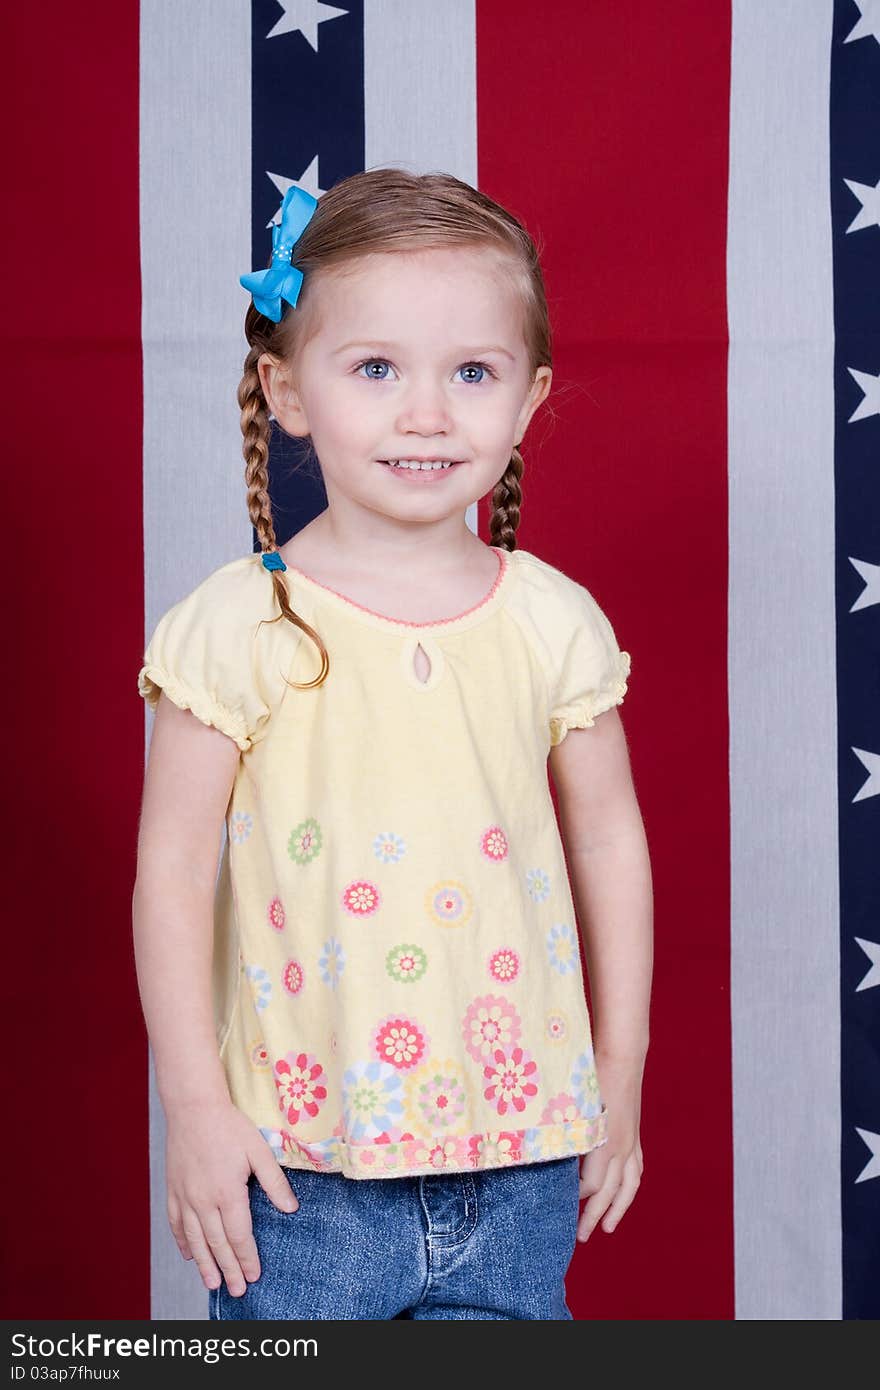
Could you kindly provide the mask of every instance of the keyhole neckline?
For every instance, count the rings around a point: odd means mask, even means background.
[[[346,595],[316,580],[297,567],[288,563],[286,568],[296,580],[312,590],[326,602],[371,625],[407,632],[426,632],[468,626],[488,615],[504,597],[513,571],[511,560],[514,553],[498,546],[489,546],[495,553],[498,560],[498,573],[489,591],[472,607],[451,617],[420,622],[394,618],[360,604]],[[254,562],[260,566],[262,557],[255,553]],[[268,582],[272,582],[268,572],[261,566]],[[296,608],[294,593],[291,600]]]

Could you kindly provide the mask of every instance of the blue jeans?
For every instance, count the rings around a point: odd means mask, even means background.
[[[239,1296],[230,1295],[224,1279],[209,1295],[209,1319],[450,1319],[557,1320],[573,1318],[565,1300],[564,1278],[574,1251],[579,1210],[579,1156],[473,1172],[376,1179],[349,1179],[340,1173],[282,1168],[301,1205],[295,1213],[279,1212],[251,1173],[249,1191],[254,1235],[261,1263],[261,1275]]]

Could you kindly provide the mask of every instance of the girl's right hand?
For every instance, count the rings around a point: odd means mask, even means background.
[[[179,1106],[164,1104],[167,1122],[166,1149],[167,1210],[170,1226],[184,1260],[194,1259],[207,1289],[219,1287],[221,1270],[230,1293],[239,1297],[246,1291],[247,1283],[260,1278],[260,1264],[252,1227],[248,1188],[251,1171],[275,1206],[286,1212],[296,1212],[299,1204],[271,1148],[257,1128],[231,1101],[223,1100]]]

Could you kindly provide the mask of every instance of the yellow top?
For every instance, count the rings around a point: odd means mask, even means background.
[[[606,1108],[599,1094],[573,902],[546,770],[549,748],[625,697],[631,657],[618,647],[611,624],[587,589],[529,551],[496,548],[500,574],[480,604],[450,619],[417,624],[382,616],[287,566],[292,608],[321,634],[330,658],[329,674],[322,687],[299,691],[285,684],[316,676],[321,658],[312,640],[285,619],[257,626],[278,613],[271,578],[255,553],[221,566],[162,616],[149,642],[138,678],[139,693],[154,707],[161,692],[232,737],[242,751],[229,804],[215,907],[213,985],[218,1044],[233,1102],[257,1125],[283,1166],[337,1171],[356,1179],[492,1168],[585,1153],[606,1141]]]

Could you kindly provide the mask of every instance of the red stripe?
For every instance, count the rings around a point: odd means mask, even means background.
[[[5,1124],[5,1227],[11,1253],[4,1262],[3,1314],[7,1318],[144,1318],[149,1316],[148,1052],[138,1002],[131,941],[131,898],[144,748],[144,713],[131,681],[143,644],[142,481],[138,165],[138,6],[103,0],[84,6],[48,0],[36,7],[6,6],[5,130],[17,133],[6,145],[5,185],[14,190],[5,222],[6,470],[17,486],[15,601],[6,604],[5,625],[13,628],[8,665],[20,683],[18,706],[7,728],[5,797],[16,818],[5,888],[6,1079],[10,1095]]]
[[[634,667],[623,716],[654,869],[656,946],[651,1044],[646,1071],[641,1128],[645,1170],[640,1190],[617,1230],[609,1236],[599,1228],[576,1253],[568,1280],[575,1318],[705,1319],[733,1317],[733,1249],[727,668],[727,332],[725,266],[730,40],[729,5],[679,0],[671,23],[668,6],[635,2],[624,6],[564,0],[543,8],[482,0],[477,5],[479,185],[521,216],[540,240],[555,331],[554,424],[543,406],[524,441],[524,507],[518,541],[587,585],[608,613]],[[481,503],[480,533],[488,536],[488,511]]]

